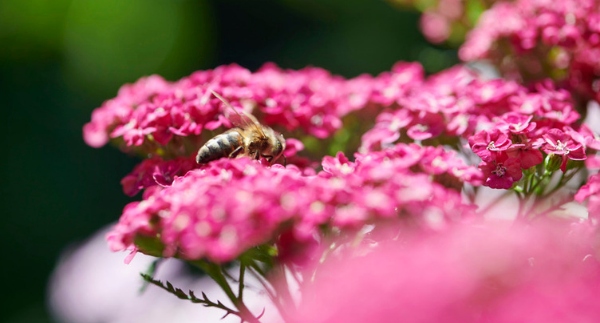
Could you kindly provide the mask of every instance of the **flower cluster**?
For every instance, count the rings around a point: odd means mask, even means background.
[[[377,117],[375,126],[363,136],[361,150],[363,152],[369,151],[382,147],[386,147],[401,137],[401,131],[404,131],[409,138],[415,140],[425,140],[445,134],[452,136],[459,136],[473,131],[477,122],[475,111],[480,112],[480,108],[476,103],[484,104],[484,100],[497,105],[505,96],[516,90],[518,86],[512,83],[487,86],[475,84],[476,74],[463,67],[455,67],[424,80],[411,82],[409,88],[397,92],[382,103],[391,103],[390,110],[382,112]],[[471,92],[474,97],[485,97],[477,102],[470,98]],[[403,70],[394,70],[394,72],[402,74]]]
[[[512,100],[518,109],[501,115],[491,127],[480,131],[469,137],[469,144],[474,153],[483,160],[479,167],[484,173],[485,181],[484,185],[494,188],[508,189],[523,176],[522,171],[541,164],[544,160],[543,152],[547,155],[546,172],[552,172],[559,169],[565,174],[568,160],[582,161],[586,159],[586,151],[596,150],[600,149],[600,142],[592,131],[584,124],[578,127],[574,122],[578,120],[578,115],[573,109],[571,104],[563,97],[552,96],[549,91],[518,97]]]
[[[512,2],[498,2],[489,10],[483,13],[477,25],[469,34],[459,53],[461,59],[468,61],[487,58],[492,60],[506,76],[528,82],[551,77],[560,82],[573,91],[583,101],[590,99],[600,100],[598,84],[597,80],[600,76],[600,3],[596,0],[519,0]]]
[[[448,144],[458,147],[460,143],[459,138],[468,138],[470,147],[483,161],[480,166],[485,178],[484,185],[494,188],[510,188],[512,184],[522,178],[522,171],[542,163],[545,154],[551,156],[553,164],[559,163],[549,171],[560,169],[565,173],[568,160],[586,160],[586,150],[600,150],[600,140],[586,124],[577,124],[580,118],[569,92],[556,88],[550,80],[534,83],[529,87],[521,86],[515,82],[498,79],[486,80],[471,70],[459,66],[434,75],[401,91],[395,96],[386,98],[387,102],[380,101],[379,104],[387,104],[391,107],[377,116],[375,126],[363,135],[360,151],[366,152],[388,147],[398,140]]]
[[[232,127],[220,100],[211,95],[211,90],[220,93],[237,109],[254,113],[264,124],[277,126],[288,131],[302,129],[305,133],[321,138],[327,137],[342,126],[341,118],[352,111],[363,108],[370,98],[372,78],[367,75],[348,80],[332,75],[323,69],[310,67],[300,70],[283,70],[272,64],[267,64],[255,73],[236,65],[221,66],[213,70],[200,71],[172,83],[164,81],[159,75],[141,79],[134,84],[123,86],[116,98],[107,101],[92,113],[92,121],[84,126],[84,139],[90,146],[98,147],[107,143],[110,138],[123,141],[129,149],[151,154],[182,156],[190,155],[185,145],[197,146],[200,140],[196,138],[207,130],[213,130],[221,126]],[[174,140],[172,145],[165,147]]]
[[[119,222],[107,237],[113,250],[133,249],[137,238],[143,237],[158,239],[165,248],[157,254],[193,259],[205,257],[216,262],[230,261],[250,248],[273,240],[276,234],[293,222],[293,235],[301,244],[312,239],[325,227],[357,229],[375,221],[407,219],[419,227],[439,230],[454,222],[460,222],[471,217],[472,208],[462,203],[460,193],[441,185],[449,183],[455,187],[465,181],[476,181],[481,177],[476,169],[467,166],[453,154],[435,148],[401,144],[389,150],[357,156],[356,161],[351,163],[342,153],[335,157],[326,157],[322,163],[324,170],[315,175],[305,175],[297,167],[276,165],[269,168],[248,158],[218,160],[174,179],[171,186],[164,188],[157,186],[146,190],[143,201],[127,205]],[[145,250],[141,251],[156,254],[156,250]],[[279,250],[284,255],[288,250]]]
[[[569,92],[557,88],[549,81],[535,83],[529,89],[514,82],[498,79],[486,80],[471,70],[459,66],[434,75],[420,83],[413,84],[410,88],[391,99],[394,104],[387,110],[378,115],[375,126],[363,136],[361,150],[365,152],[388,146],[405,135],[411,140],[444,139],[447,144],[456,143],[457,137],[468,138],[474,135],[476,131],[493,127],[498,127],[505,133],[511,132],[522,137],[530,133],[538,136],[550,128],[557,128],[569,132],[586,146],[596,147],[594,135],[587,126],[578,127],[574,124],[580,117],[575,108]]]
[[[312,284],[308,284],[302,292],[303,302],[298,310],[292,309],[291,322],[395,322],[399,319],[408,322],[487,322],[504,323],[520,321],[535,322],[591,322],[600,320],[600,309],[597,305],[600,266],[592,246],[596,234],[587,224],[551,223],[543,221],[525,226],[516,224],[511,229],[497,225],[464,226],[435,235],[422,235],[415,238],[388,242],[370,250],[366,256],[354,257],[348,253],[362,252],[355,249],[327,262],[317,271]]]

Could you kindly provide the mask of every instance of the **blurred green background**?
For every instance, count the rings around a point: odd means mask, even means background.
[[[375,74],[388,70],[398,60],[421,61],[428,72],[438,71],[456,63],[456,51],[428,45],[418,30],[417,13],[399,11],[382,0],[169,0],[2,0],[0,6],[0,97],[6,133],[2,138],[5,156],[2,160],[3,180],[1,228],[0,242],[4,249],[2,260],[2,293],[0,322],[55,322],[46,309],[45,298],[47,280],[62,250],[69,245],[81,241],[103,226],[117,220],[124,205],[131,200],[122,193],[119,180],[134,167],[137,161],[109,146],[99,149],[87,147],[82,140],[82,126],[89,121],[92,110],[114,96],[121,85],[145,75],[157,73],[173,81],[200,69],[207,69],[234,62],[253,70],[270,60],[283,67],[297,69],[310,65],[319,66],[347,77],[368,73]]]

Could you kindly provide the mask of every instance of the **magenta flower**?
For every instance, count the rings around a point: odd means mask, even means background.
[[[384,148],[389,146],[394,142],[400,138],[400,130],[404,128],[411,123],[413,118],[408,110],[402,109],[392,112],[383,112],[377,116],[376,123],[373,129],[364,134],[362,138],[362,142],[361,151],[367,151],[374,150],[379,145]]]
[[[600,169],[600,156],[598,155],[593,155],[591,156],[587,156],[587,158],[585,162],[585,164],[587,168],[592,170],[596,170]]]
[[[592,131],[589,126],[584,123],[580,127],[579,131],[575,131],[572,127],[564,127],[565,133],[571,136],[572,139],[579,143],[583,145],[584,149],[586,148],[590,148],[595,150],[600,151],[600,136]]]
[[[582,144],[577,143],[567,134],[558,129],[551,129],[542,137],[545,142],[541,149],[548,154],[559,156],[563,159],[560,168],[564,173],[566,170],[567,159],[578,160],[585,160],[586,156]]]
[[[411,138],[415,140],[424,140],[435,137],[439,136],[443,131],[445,127],[443,118],[441,115],[432,113],[421,113],[420,118],[416,120],[414,125],[410,127],[407,131],[407,135]]]
[[[121,181],[124,193],[130,196],[134,196],[141,190],[155,185],[166,186],[170,186],[176,176],[184,176],[188,171],[197,167],[194,159],[189,157],[185,158],[181,157],[174,160],[165,161],[158,157],[154,157],[143,161],[135,167],[133,171],[124,177]]]
[[[501,157],[505,151],[509,148],[512,143],[507,134],[496,128],[494,128],[489,131],[484,130],[477,133],[469,138],[469,144],[474,153],[478,155],[484,162],[490,163],[495,161]]]
[[[520,167],[525,170],[542,163],[544,158],[542,153],[539,149],[535,147],[533,142],[528,142],[524,144],[513,144],[506,152],[508,157],[517,159],[520,163]]]
[[[591,99],[598,99],[598,87],[593,85],[600,75],[599,69],[600,63],[598,46],[600,37],[597,25],[600,8],[596,0],[569,0],[547,1],[516,0],[511,2],[499,1],[481,15],[475,28],[468,33],[466,40],[459,51],[460,58],[465,61],[488,59],[508,78],[527,82],[543,80],[550,76],[573,92],[582,104]]]
[[[522,175],[522,172],[519,159],[514,158],[507,158],[488,163],[484,161],[479,166],[483,173],[485,179],[483,185],[496,189],[508,189],[512,187],[513,183],[521,179]]]
[[[524,115],[517,113],[506,113],[502,118],[498,124],[498,129],[504,132],[508,131],[513,134],[526,134],[534,130],[536,126],[536,123],[530,121],[533,119],[533,115]]]
[[[599,193],[600,193],[600,174],[596,174],[589,178],[587,183],[581,187],[577,193],[574,198],[577,202],[581,203],[586,199]]]
[[[142,78],[135,83],[122,86],[116,98],[104,102],[101,108],[94,110],[92,114],[92,121],[84,126],[83,132],[84,138],[87,144],[93,147],[100,147],[109,142],[109,134],[114,127],[127,124],[131,114],[136,106],[148,100],[155,95],[161,92],[168,90],[170,86],[161,76],[153,75],[153,76]]]
[[[586,200],[588,200],[588,218],[597,220],[600,219],[600,174],[597,174],[590,177],[587,183],[581,187],[574,197],[575,201],[582,203]]]
[[[423,82],[425,73],[423,68],[419,63],[397,62],[392,68],[391,72],[383,72],[374,79],[372,84],[373,92],[371,96],[371,100],[376,103],[386,107],[398,102],[398,100],[406,96],[409,91]]]

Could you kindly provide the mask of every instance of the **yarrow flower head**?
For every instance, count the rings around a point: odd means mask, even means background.
[[[498,66],[505,76],[529,82],[543,79],[550,76],[575,93],[577,98],[584,102],[590,99],[600,100],[598,84],[600,61],[599,57],[600,31],[598,24],[600,13],[600,7],[597,0],[561,0],[557,1],[541,0],[520,0],[512,2],[497,1],[491,8],[482,14],[476,26],[467,36],[466,42],[460,49],[459,55],[462,60],[469,61],[480,59],[489,59]]]
[[[135,249],[138,244],[142,252],[165,256],[176,256],[192,260],[205,257],[216,262],[225,262],[233,259],[252,247],[272,241],[276,233],[293,223],[293,239],[281,240],[280,251],[284,254],[289,254],[285,248],[292,249],[315,242],[313,238],[324,226],[359,229],[367,224],[379,221],[399,221],[407,216],[420,215],[410,221],[425,229],[440,230],[454,222],[463,222],[472,216],[472,207],[463,203],[459,193],[442,185],[450,183],[455,187],[463,182],[477,182],[481,177],[475,169],[466,165],[451,154],[439,149],[400,145],[392,150],[357,156],[356,162],[351,162],[342,154],[323,158],[323,171],[316,175],[304,175],[297,167],[276,165],[269,168],[249,159],[222,159],[188,172],[185,176],[175,178],[169,187],[155,186],[144,194],[143,202],[134,202],[126,207],[120,221],[107,237],[113,250]],[[146,250],[139,241],[149,240],[159,242],[160,249]],[[440,177],[444,173],[454,181],[431,182],[430,176]],[[419,167],[432,175],[413,173],[414,167]],[[438,157],[414,159],[425,154]],[[298,241],[297,245],[290,245],[290,241]],[[413,187],[417,182],[419,189]]]
[[[323,69],[310,67],[300,70],[283,70],[273,64],[267,64],[254,73],[237,65],[221,66],[213,70],[200,71],[175,82],[167,82],[157,76],[143,78],[134,84],[124,86],[116,98],[107,101],[93,113],[91,122],[84,126],[84,138],[89,145],[96,147],[104,145],[111,139],[117,142],[123,141],[126,149],[148,154],[187,156],[191,153],[184,147],[193,146],[207,139],[204,130],[213,130],[222,126],[231,127],[221,101],[211,95],[211,90],[220,93],[237,109],[249,112],[253,111],[266,125],[275,125],[290,132],[300,128],[304,133],[321,138],[327,137],[342,127],[341,118],[352,111],[364,108],[371,98],[374,84],[373,78],[366,75],[349,80],[331,74]],[[403,79],[394,81],[409,83],[416,75],[408,75]]]
[[[573,126],[580,116],[574,109],[573,102],[568,92],[556,88],[548,82],[535,83],[530,89],[511,81],[499,80],[487,80],[477,73],[466,68],[458,66],[430,77],[422,82],[413,84],[411,88],[393,101],[397,103],[378,115],[374,127],[363,135],[360,151],[364,152],[389,147],[396,141],[434,141],[443,138],[446,142],[468,137],[484,135],[481,129],[490,129],[488,133],[500,136],[487,142],[486,146],[494,141],[489,151],[503,150],[503,144],[527,142],[526,138],[536,131],[540,132],[546,130],[539,122],[544,121],[546,127],[556,127]],[[483,153],[478,144],[478,152]]]
[[[142,202],[134,202],[126,207],[119,223],[108,236],[112,250],[120,250],[131,247],[138,237],[160,237],[160,242],[165,246],[163,251],[152,250],[162,256],[179,256],[186,259],[199,259],[203,257],[219,262],[231,260],[252,246],[260,244],[269,240],[273,231],[294,215],[293,210],[283,207],[280,202],[283,190],[293,191],[302,183],[298,169],[273,168],[268,169],[249,159],[244,158],[233,160],[224,159],[212,163],[206,167],[188,172],[185,176],[176,178],[170,187],[155,190],[146,196]]]

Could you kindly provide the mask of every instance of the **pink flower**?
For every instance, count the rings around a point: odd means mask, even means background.
[[[323,159],[322,164],[324,172],[326,172],[332,175],[341,175],[348,174],[354,172],[356,167],[355,163],[351,163],[348,159],[342,152],[338,152],[335,158],[330,156],[325,156]]]
[[[443,132],[444,128],[444,121],[442,116],[438,114],[428,113],[422,113],[420,117],[416,123],[407,130],[407,135],[411,138],[415,140],[423,140],[439,136]]]
[[[485,180],[483,185],[491,188],[500,189],[508,189],[512,187],[513,183],[521,179],[522,175],[522,172],[519,159],[514,158],[505,158],[507,159],[502,159],[492,162],[482,162],[479,166],[483,173]]]
[[[586,199],[599,193],[600,193],[600,175],[596,174],[589,178],[587,183],[581,187],[577,193],[574,198],[577,202],[581,203]]]
[[[166,186],[170,186],[176,176],[183,176],[190,170],[197,167],[193,158],[185,158],[181,157],[174,160],[165,161],[158,157],[154,157],[143,161],[135,167],[133,171],[124,177],[121,181],[124,193],[130,196],[134,196],[141,190],[155,185]]]
[[[587,124],[583,123],[580,128],[579,131],[575,131],[572,127],[564,127],[565,133],[571,136],[574,140],[583,145],[584,149],[588,147],[595,150],[600,151],[600,137],[591,130]]]
[[[491,163],[498,159],[510,146],[512,142],[510,140],[507,134],[502,132],[498,129],[494,128],[489,131],[481,131],[470,137],[469,138],[469,144],[474,153],[478,155],[484,162]]]
[[[600,219],[600,175],[597,174],[590,177],[587,183],[581,187],[575,196],[575,200],[580,203],[587,199],[589,204],[587,205],[588,211],[588,218],[596,220]]]
[[[112,128],[118,125],[123,125],[128,123],[128,119],[136,106],[148,100],[153,96],[168,89],[170,85],[163,79],[160,76],[154,75],[153,76],[142,78],[133,84],[126,84],[119,89],[118,97],[114,99],[106,101],[101,107],[93,111],[92,116],[92,121],[84,126],[83,132],[86,143],[93,147],[100,147],[106,144],[109,139],[109,134]]]
[[[371,96],[371,100],[376,103],[386,107],[389,106],[405,96],[406,96],[410,89],[419,85],[423,82],[425,72],[422,66],[418,63],[398,62],[392,68],[391,72],[383,72],[374,79],[372,84],[373,92]]]
[[[425,12],[421,17],[420,23],[420,27],[424,34],[430,42],[435,43],[440,43],[448,39],[450,32],[450,24],[448,20],[442,15],[438,14],[434,12]]]
[[[595,170],[600,169],[600,156],[598,155],[594,155],[590,156],[586,156],[588,157],[585,162],[586,167],[589,169]]]
[[[533,115],[524,115],[516,113],[506,113],[502,118],[498,124],[498,129],[502,131],[507,131],[514,134],[526,134],[534,130],[536,126],[536,123],[530,121],[533,119]]]
[[[376,123],[373,129],[372,129],[363,135],[361,149],[362,151],[373,150],[379,145],[384,148],[388,146],[400,138],[400,130],[402,129],[411,123],[413,118],[408,110],[402,109],[392,112],[383,112],[377,116]]]
[[[586,158],[585,153],[581,144],[576,144],[569,135],[558,129],[550,129],[546,134],[542,136],[545,143],[541,149],[548,154],[556,155],[562,157],[562,162],[560,168],[565,173],[568,159],[577,160],[585,160]]]
[[[534,142],[528,142],[524,144],[516,144],[512,145],[510,149],[507,150],[507,156],[513,158],[517,159],[520,163],[520,167],[525,170],[537,165],[541,164],[543,161],[543,154],[539,149],[534,147]]]

